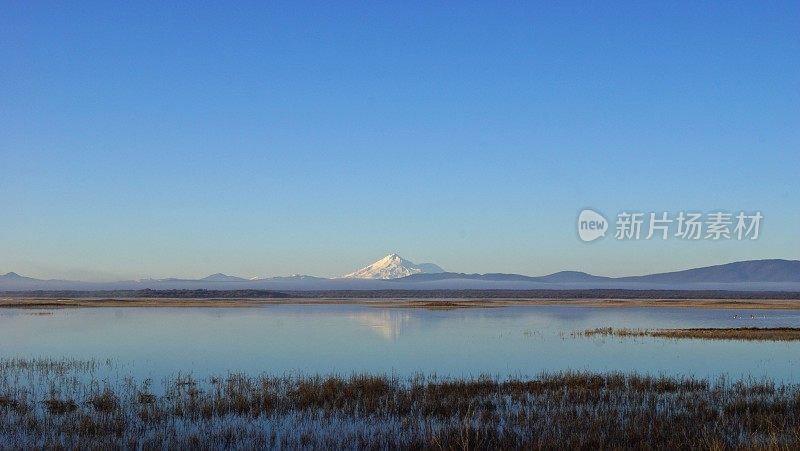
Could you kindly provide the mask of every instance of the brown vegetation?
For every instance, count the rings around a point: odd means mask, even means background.
[[[564,373],[528,379],[499,380],[492,378],[459,380],[417,376],[409,379],[369,375],[337,376],[250,376],[236,374],[199,380],[187,374],[164,379],[162,390],[153,390],[150,381],[136,382],[128,377],[100,382],[92,377],[102,363],[62,362],[0,361],[0,448],[160,448],[250,448],[492,449],[689,449],[790,449],[800,447],[800,387],[763,382],[736,382],[615,374]],[[43,401],[37,397],[49,392]]]
[[[697,328],[675,329],[657,329],[653,330],[643,329],[629,329],[625,328],[617,329],[609,327],[604,328],[588,329],[576,335],[591,336],[645,337],[684,339],[744,340],[753,341],[793,341],[800,340],[800,328],[757,328],[753,327],[733,328]]]

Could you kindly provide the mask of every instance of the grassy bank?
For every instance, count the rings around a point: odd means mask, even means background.
[[[578,334],[585,336],[648,337],[682,339],[705,339],[728,340],[761,341],[800,341],[800,328],[756,328],[752,327],[736,328],[697,328],[675,329],[634,329],[606,327],[602,328],[588,329]]]
[[[0,448],[107,448],[111,447],[176,448],[260,448],[264,447],[462,449],[493,448],[673,449],[695,447],[710,449],[735,448],[787,449],[800,447],[800,388],[764,382],[735,383],[690,379],[654,378],[634,375],[569,373],[546,375],[530,380],[453,380],[419,376],[408,379],[366,375],[342,377],[246,375],[234,374],[199,380],[185,374],[163,379],[156,387],[151,380],[137,381],[97,362],[32,360],[0,360]]]

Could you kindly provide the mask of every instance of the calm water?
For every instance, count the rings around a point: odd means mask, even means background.
[[[165,374],[191,371],[199,376],[233,371],[281,373],[290,372],[334,373],[373,372],[407,375],[419,372],[453,376],[534,376],[542,371],[579,370],[607,371],[614,370],[659,374],[716,377],[722,373],[734,378],[767,376],[785,382],[800,382],[800,342],[756,342],[570,337],[570,332],[606,326],[635,328],[781,326],[800,327],[800,313],[791,311],[652,308],[603,308],[540,306],[433,311],[417,309],[389,309],[350,305],[285,305],[254,308],[96,308],[51,310],[49,315],[39,315],[33,310],[0,309],[0,357],[112,358],[137,377],[159,377]]]

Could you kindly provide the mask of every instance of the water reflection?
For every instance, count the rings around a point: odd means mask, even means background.
[[[403,330],[411,320],[412,316],[408,313],[402,313],[401,311],[389,309],[361,311],[348,314],[349,318],[369,328],[379,336],[390,341],[396,341]]]
[[[715,309],[641,308],[602,308],[555,306],[532,306],[443,310],[380,308],[358,305],[280,305],[260,308],[98,308],[51,310],[51,315],[32,315],[30,310],[0,309],[0,357],[113,358],[133,369],[139,375],[154,377],[183,370],[204,374],[233,371],[281,373],[286,372],[342,373],[365,372],[412,374],[419,372],[458,376],[475,376],[479,374],[533,376],[543,371],[580,370],[605,371],[630,371],[711,377],[726,374],[736,377],[771,377],[800,383],[800,342],[708,342],[695,340],[621,339],[616,337],[570,338],[570,332],[599,327],[638,328],[780,326],[800,327],[800,315],[792,311],[738,311]]]

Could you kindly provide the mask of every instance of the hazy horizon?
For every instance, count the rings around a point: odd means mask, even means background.
[[[291,2],[240,5],[5,2],[0,7],[0,190],[3,199],[0,226],[0,274],[11,271],[31,277],[97,281],[173,277],[196,278],[219,272],[246,277],[303,274],[332,277],[349,273],[393,252],[417,263],[433,262],[452,272],[542,275],[568,269],[609,276],[649,274],[751,259],[800,259],[800,89],[800,3],[784,1],[767,3],[599,4],[366,4],[301,6]],[[765,216],[758,241],[617,241],[610,237],[588,244],[577,239],[575,220],[584,207],[612,217],[620,212],[759,211]]]
[[[77,273],[71,278],[65,278],[64,280],[87,282],[120,282],[128,280],[135,280],[154,279],[154,280],[175,278],[173,279],[199,280],[203,278],[220,274],[227,276],[239,277],[245,279],[253,279],[258,278],[265,279],[273,277],[284,277],[300,275],[334,279],[349,277],[344,274],[340,274],[329,276],[301,272],[289,274],[276,274],[258,275],[252,276],[221,271],[213,273],[183,276],[174,274],[170,275],[152,276],[134,279],[114,278],[101,279],[81,278],[81,273]],[[612,275],[599,273],[588,273],[596,276],[615,277],[640,276],[694,269],[702,267],[722,265],[730,263],[742,262],[740,260],[720,262],[708,265],[693,266],[688,266],[662,271]],[[535,274],[529,274],[514,272],[508,273],[537,277],[550,275],[554,273],[577,271],[569,268],[565,268],[547,273]],[[45,280],[54,278],[32,276],[31,274],[22,274],[16,271],[10,271],[4,272],[0,271],[0,275],[15,273],[19,276],[36,278]],[[474,274],[466,272],[441,268],[444,272]],[[776,259],[778,260],[799,261],[796,259]],[[411,262],[419,264],[424,263],[428,264],[434,262]],[[498,272],[489,270],[482,273],[496,273]],[[765,260],[777,260],[775,259],[762,259]],[[370,262],[370,264],[375,263],[378,261]],[[355,269],[364,269],[361,267]]]

